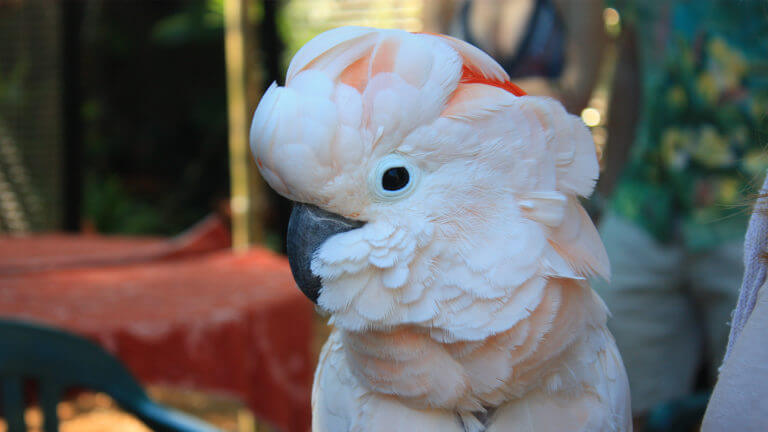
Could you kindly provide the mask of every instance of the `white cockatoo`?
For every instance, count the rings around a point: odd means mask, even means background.
[[[287,253],[299,287],[328,315],[334,328],[320,355],[312,396],[313,432],[383,431],[627,431],[631,429],[628,384],[621,358],[606,325],[607,308],[586,282],[589,275],[609,276],[608,258],[592,222],[577,199],[591,194],[599,172],[594,145],[586,126],[553,99],[525,95],[490,57],[468,44],[446,36],[347,26],[322,33],[300,49],[291,62],[284,87],[273,84],[264,95],[254,115],[250,143],[263,177],[278,193],[296,202],[289,225]]]

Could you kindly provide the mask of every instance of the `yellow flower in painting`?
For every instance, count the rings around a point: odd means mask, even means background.
[[[740,147],[742,146],[746,146],[749,144],[748,140],[750,139],[747,127],[743,125],[739,125],[732,130],[729,134],[731,140],[733,144]]]
[[[762,149],[753,149],[746,154],[742,161],[742,167],[750,176],[758,176],[764,173],[768,168],[768,153]]]
[[[711,38],[708,44],[708,48],[710,53],[713,57],[720,58],[724,58],[727,54],[728,49],[726,44],[722,37],[716,36]]]
[[[710,56],[708,68],[714,79],[720,92],[734,89],[740,85],[742,80],[748,71],[748,64],[744,55],[739,51],[728,45],[726,41],[719,37],[713,37],[708,44],[708,49]]]
[[[758,119],[768,116],[768,101],[764,100],[754,99],[750,105],[750,109],[752,117]]]
[[[719,97],[719,91],[717,82],[711,74],[704,72],[697,77],[696,86],[698,92],[707,103],[711,104],[715,104]]]
[[[687,105],[688,100],[685,91],[681,85],[675,85],[667,91],[666,98],[668,105],[676,109],[684,109]]]
[[[717,199],[717,203],[723,205],[732,205],[741,199],[740,188],[740,182],[735,178],[724,178],[718,183]]]
[[[713,125],[705,125],[699,131],[696,142],[692,146],[692,155],[693,159],[707,167],[714,168],[726,167],[732,165],[735,159],[729,145],[729,140],[725,137],[719,134]]]
[[[678,56],[675,60],[678,62],[679,66],[683,68],[683,70],[690,70],[694,69],[696,62],[696,57],[690,47],[686,45],[685,47],[681,47],[680,51],[678,52]]]
[[[687,150],[692,139],[692,135],[690,131],[676,128],[668,128],[663,133],[661,139],[661,155],[664,162],[668,167],[676,169],[681,169],[685,167],[689,158],[689,154]]]

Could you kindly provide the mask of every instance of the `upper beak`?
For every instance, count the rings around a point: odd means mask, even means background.
[[[336,214],[328,212],[312,205],[297,203],[292,210],[287,231],[287,252],[292,273],[294,278],[302,292],[316,304],[320,293],[321,283],[319,276],[314,275],[311,270],[311,262],[314,255],[324,241],[335,234],[346,232],[362,226],[366,223],[348,219]]]

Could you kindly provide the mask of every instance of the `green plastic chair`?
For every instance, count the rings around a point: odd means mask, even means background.
[[[23,432],[27,430],[24,418],[24,387],[26,382],[36,382],[38,400],[43,413],[43,431],[48,432],[58,431],[57,404],[64,391],[73,388],[90,389],[108,394],[126,411],[131,413],[156,432],[206,432],[219,430],[206,423],[153,402],[128,370],[113,356],[97,345],[81,337],[57,329],[34,323],[15,320],[0,319],[0,383],[1,387],[0,410],[8,423],[8,432]]]

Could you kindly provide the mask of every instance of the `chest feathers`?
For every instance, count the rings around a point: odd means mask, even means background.
[[[528,316],[509,329],[480,341],[441,343],[430,336],[429,329],[413,326],[400,326],[388,331],[350,332],[341,329],[346,360],[353,374],[363,386],[374,392],[396,396],[405,403],[415,408],[436,408],[451,409],[461,412],[480,412],[509,400],[521,397],[544,382],[545,392],[558,392],[579,389],[592,379],[589,366],[599,348],[589,349],[590,335],[603,329],[606,317],[603,305],[587,285],[577,281],[562,279],[549,279],[543,299]]]

